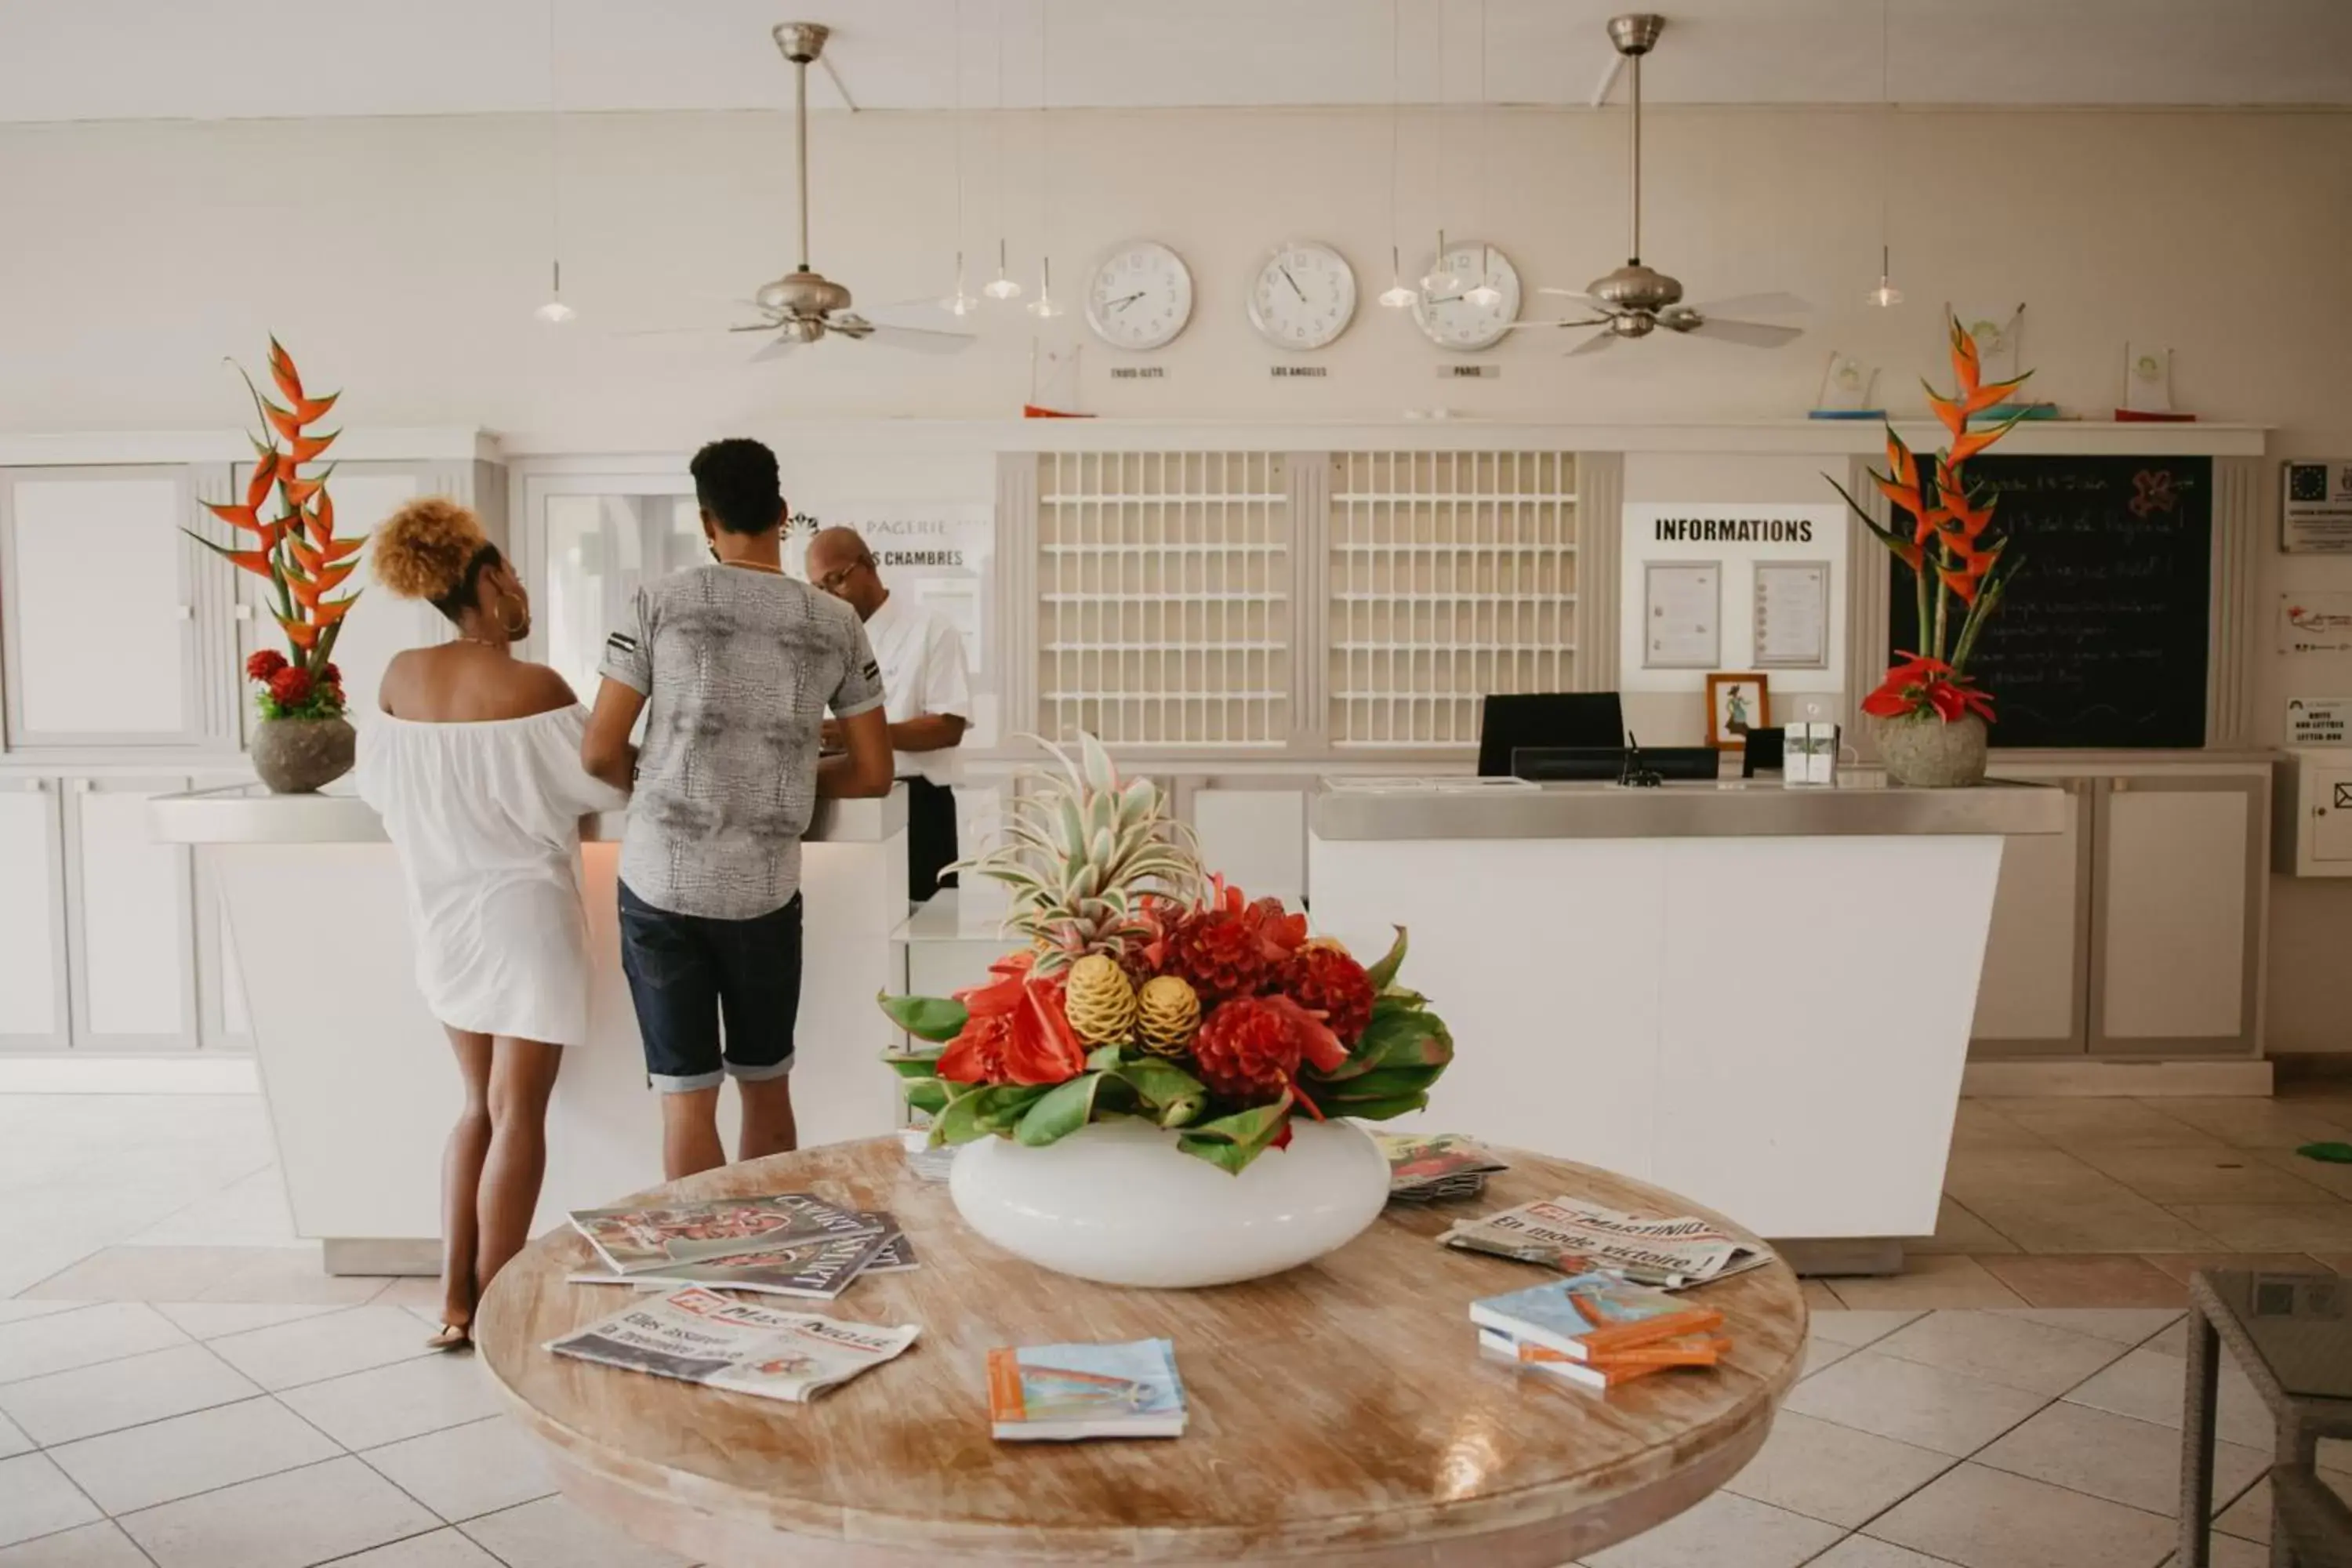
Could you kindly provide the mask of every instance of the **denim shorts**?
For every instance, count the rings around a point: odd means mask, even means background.
[[[646,904],[623,882],[618,889],[622,960],[635,1007],[650,1082],[667,1093],[716,1088],[725,1075],[752,1082],[780,1078],[792,1070],[802,967],[803,905],[799,894],[772,912],[744,921],[719,920],[674,913]]]

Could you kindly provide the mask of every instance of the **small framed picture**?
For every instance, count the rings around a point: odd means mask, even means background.
[[[1706,679],[1708,713],[1707,743],[1719,750],[1741,748],[1749,731],[1769,727],[1769,677],[1761,672],[1711,672]]]

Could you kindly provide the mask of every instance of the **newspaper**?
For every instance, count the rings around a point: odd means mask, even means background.
[[[731,1299],[694,1287],[656,1300],[641,1301],[542,1348],[556,1354],[765,1398],[803,1403],[906,1351],[920,1333],[913,1323],[888,1327],[854,1323]]]
[[[804,1245],[816,1241],[879,1233],[881,1225],[804,1192],[717,1199],[692,1204],[575,1211],[569,1218],[611,1270],[631,1275],[753,1251]]]
[[[1769,1250],[1694,1215],[1647,1219],[1564,1196],[1530,1203],[1453,1226],[1441,1238],[1447,1246],[1549,1265],[1569,1275],[1598,1269],[1659,1289],[1675,1289],[1742,1272],[1771,1260]]]
[[[882,1211],[861,1211],[857,1217],[883,1226],[878,1233],[845,1237],[801,1246],[734,1254],[632,1274],[593,1270],[576,1271],[566,1277],[573,1284],[635,1286],[638,1289],[670,1291],[691,1286],[831,1300],[840,1296],[854,1280],[868,1274],[900,1271],[917,1267],[913,1251],[891,1214]]]
[[[1374,1134],[1374,1140],[1391,1166],[1391,1198],[1419,1202],[1476,1196],[1484,1191],[1487,1175],[1509,1169],[1507,1163],[1470,1139],[1459,1134]]]

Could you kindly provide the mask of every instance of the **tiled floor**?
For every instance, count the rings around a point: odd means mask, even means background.
[[[677,1562],[597,1525],[562,1500],[470,1362],[422,1351],[434,1293],[425,1282],[328,1279],[291,1233],[257,1100],[247,1098],[0,1097],[0,1568],[628,1568]],[[1590,1568],[2158,1568],[2173,1548],[2185,1278],[2217,1262],[2352,1271],[2352,1171],[2295,1157],[2301,1142],[2352,1139],[2352,1088],[2272,1100],[1991,1100],[1963,1106],[1939,1227],[1901,1278],[1810,1282],[1814,1321],[1806,1370],[1760,1456],[1723,1491],[1657,1531],[1589,1557]],[[2233,1568],[2266,1563],[2268,1426],[2248,1386],[2225,1372],[2214,1563]],[[2322,1455],[2352,1488],[2352,1450]]]

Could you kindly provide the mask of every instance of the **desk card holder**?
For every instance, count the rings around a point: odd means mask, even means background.
[[[1823,420],[1883,420],[1886,415],[1874,397],[1880,371],[1832,349],[1829,354],[1814,406],[1809,413],[1809,418]]]

